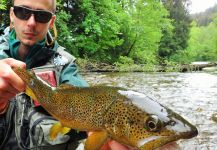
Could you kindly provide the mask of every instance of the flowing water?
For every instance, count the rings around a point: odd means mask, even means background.
[[[197,72],[190,73],[87,73],[83,74],[84,78],[87,80],[90,85],[98,85],[100,84],[112,86],[117,86],[138,91],[147,95],[155,99],[162,104],[170,108],[181,115],[188,120],[193,124],[196,125],[199,131],[199,135],[195,138],[188,140],[182,140],[178,142],[182,150],[217,150],[217,74],[213,73]]]

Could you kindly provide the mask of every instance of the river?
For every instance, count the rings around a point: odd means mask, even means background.
[[[189,120],[192,124],[196,125],[199,131],[199,135],[195,138],[187,140],[181,140],[177,142],[182,150],[217,150],[217,74],[213,73],[198,72],[180,73],[117,73],[95,73],[91,72],[82,74],[85,79],[87,80],[90,85],[104,85],[124,87],[125,88],[130,89],[146,94],[151,97],[155,99],[162,104],[170,108],[176,112],[182,115],[185,119]]]

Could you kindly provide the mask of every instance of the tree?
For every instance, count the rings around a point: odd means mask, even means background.
[[[72,2],[72,0],[66,0],[61,3],[62,6],[64,3],[64,11],[70,15],[66,26],[70,29],[70,38],[74,40],[70,44],[75,45],[73,53],[77,53],[79,57],[86,57],[101,61],[113,63],[115,61],[121,56],[131,57],[135,62],[142,63],[151,63],[156,62],[157,51],[162,34],[162,30],[166,28],[171,28],[170,20],[166,17],[168,14],[167,10],[164,8],[160,1],[146,0],[139,0],[135,1],[129,0],[103,0],[99,1],[93,0],[85,0],[81,1],[77,0]]]
[[[115,47],[122,44],[123,40],[119,38],[122,16],[121,16],[123,12],[116,0],[84,0],[82,1],[73,1],[73,4],[70,0],[64,3],[67,4],[67,8],[65,10],[69,12],[71,16],[67,24],[71,32],[71,36],[73,40],[73,43],[78,54],[82,58],[86,57],[101,61],[109,62],[113,61],[111,60],[117,55]]]
[[[10,23],[9,14],[10,7],[12,6],[12,2],[11,0],[5,1],[7,0],[0,0],[0,34],[2,34],[4,30],[9,24]]]
[[[206,26],[213,21],[214,17],[213,15],[216,13],[217,13],[217,4],[214,5],[214,6],[207,9],[203,12],[198,13],[191,15],[192,19],[196,21],[199,27],[200,26]]]
[[[5,10],[6,8],[6,0],[0,0],[0,10]]]
[[[162,32],[163,28],[168,28],[170,23],[170,19],[167,19],[168,13],[167,11],[158,0],[155,1],[151,0],[138,0],[136,1],[127,0],[123,1],[120,2],[122,2],[122,6],[125,10],[129,16],[131,20],[129,21],[128,26],[124,25],[122,29],[124,37],[124,43],[121,47],[125,50],[125,56],[132,57],[135,62],[140,63],[157,63],[157,51],[161,37],[162,37]]]
[[[217,26],[216,22],[217,20],[217,16],[211,23],[206,26],[197,26],[195,22],[191,30],[190,38],[189,43],[188,52],[195,62],[196,61],[216,61],[217,57],[216,52],[217,54]]]
[[[174,28],[172,32],[164,30],[164,35],[161,40],[159,50],[158,52],[160,57],[168,57],[168,58],[174,54],[178,51],[183,50],[188,46],[188,42],[190,25],[191,21],[188,10],[188,7],[190,3],[189,0],[162,0],[162,2],[165,7],[170,13],[170,18],[173,19],[173,24]]]

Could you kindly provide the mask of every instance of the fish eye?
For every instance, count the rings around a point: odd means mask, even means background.
[[[152,115],[146,120],[145,124],[145,128],[149,131],[151,131],[155,132],[160,130],[162,126],[162,123],[156,115]]]

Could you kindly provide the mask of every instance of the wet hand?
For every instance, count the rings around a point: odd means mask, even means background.
[[[113,140],[109,140],[108,142],[104,144],[100,150],[134,150],[134,149],[122,144],[117,142],[118,141]],[[171,142],[173,143],[170,143],[159,148],[156,150],[180,150],[180,149],[179,145],[175,142]],[[89,137],[92,133],[93,132],[88,132]]]
[[[0,60],[0,112],[1,114],[3,110],[4,111],[8,104],[8,100],[15,96],[18,93],[24,91],[25,87],[25,85],[23,81],[19,77],[12,69],[11,67],[19,67],[24,68],[26,67],[25,63],[22,62],[11,58],[8,58]]]
[[[99,150],[133,150],[133,149],[121,144],[116,141],[112,140],[110,140],[110,141],[103,145],[103,147]]]
[[[113,140],[110,141],[103,146],[100,150],[135,150],[132,148],[130,148],[119,143]],[[166,145],[164,145],[163,147],[156,149],[159,150],[180,150],[180,148],[176,142],[171,142],[173,143],[170,143]]]

